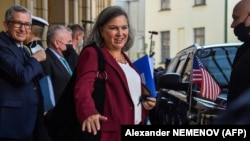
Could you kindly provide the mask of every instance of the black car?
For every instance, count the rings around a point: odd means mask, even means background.
[[[166,73],[158,78],[159,79],[158,86],[160,90],[158,94],[158,101],[155,112],[154,117],[150,117],[153,124],[199,124],[197,125],[211,124],[221,111],[225,110],[226,106],[228,87],[232,65],[237,49],[243,43],[226,43],[222,44],[218,44],[202,46],[195,44],[184,49],[177,53],[171,62]],[[200,72],[202,68],[202,73],[196,74],[197,68]],[[209,96],[200,95],[204,93]],[[197,79],[199,83],[195,83]]]

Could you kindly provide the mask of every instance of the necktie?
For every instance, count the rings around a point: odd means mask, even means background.
[[[28,55],[26,49],[24,47],[20,46],[19,49],[23,55],[25,59],[26,58],[30,55]]]
[[[64,57],[60,57],[60,58],[64,64],[69,74],[72,75],[72,72],[70,67],[69,66],[69,65]]]

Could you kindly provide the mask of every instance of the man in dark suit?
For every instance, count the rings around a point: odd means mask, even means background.
[[[67,50],[63,52],[64,55],[66,59],[69,63],[70,66],[72,70],[74,70],[77,64],[78,59],[78,55],[83,46],[83,44],[85,33],[84,28],[82,27],[78,24],[74,24],[66,26],[72,30],[72,42],[73,46],[69,48],[67,48]]]
[[[46,75],[50,75],[52,82],[54,92],[55,96],[56,103],[63,92],[68,82],[71,77],[72,73],[73,70],[69,67],[69,65],[67,61],[63,60],[61,59],[65,59],[63,53],[63,52],[67,50],[67,48],[72,48],[72,41],[71,30],[68,28],[62,25],[54,25],[49,28],[47,32],[47,44],[48,48],[46,50],[46,54],[47,58],[46,61],[45,61],[41,63],[43,67],[44,72]]]
[[[42,67],[40,63],[46,59],[46,55],[43,49],[39,51],[30,56],[23,49],[23,42],[26,38],[27,32],[31,27],[31,15],[29,11],[24,7],[18,5],[14,5],[7,10],[5,14],[5,21],[3,22],[5,30],[0,33],[0,93],[0,141],[45,141],[49,140],[46,135],[46,131],[44,127],[43,104],[43,100],[38,83],[38,77],[43,71]]]
[[[227,99],[227,106],[228,106],[235,100],[240,97],[244,92],[245,91],[250,88],[250,62],[249,64],[250,56],[250,5],[250,0],[240,0],[235,6],[232,13],[233,21],[232,20],[231,26],[234,30],[235,35],[240,41],[244,42],[241,46],[237,51],[233,62],[231,74],[229,83],[229,87]]]

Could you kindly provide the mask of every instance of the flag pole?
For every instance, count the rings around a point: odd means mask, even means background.
[[[195,50],[193,51],[191,55],[193,57],[189,57],[193,60],[191,60],[192,62],[191,61],[192,66],[191,64],[192,67],[190,77],[190,82],[191,80],[190,85],[189,89],[190,87],[189,97],[189,107],[188,112],[189,110],[188,114],[188,118],[190,119],[194,118],[193,117],[191,113],[192,107],[192,101],[193,87],[193,73],[194,67],[193,69],[194,65],[194,60],[195,54],[197,47],[196,48],[197,44],[194,44]]]
[[[193,66],[194,52],[193,53],[191,58],[192,60],[192,66],[191,64],[192,67],[190,77],[190,82],[191,80],[190,85],[189,89],[190,87],[189,95],[189,109],[188,112],[189,110],[188,114],[189,120],[191,117],[190,118],[191,112],[192,107],[191,109],[192,105],[192,97],[193,83]]]

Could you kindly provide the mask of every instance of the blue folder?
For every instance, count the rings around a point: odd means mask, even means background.
[[[44,111],[47,111],[55,106],[55,101],[53,88],[50,76],[45,76],[39,80],[39,82],[41,90],[44,100]]]
[[[151,59],[148,55],[144,55],[144,56],[140,58],[133,63],[137,69],[139,73],[142,80],[142,81],[151,92],[151,96],[154,97],[156,97],[156,91],[153,72],[153,64],[152,57]]]

